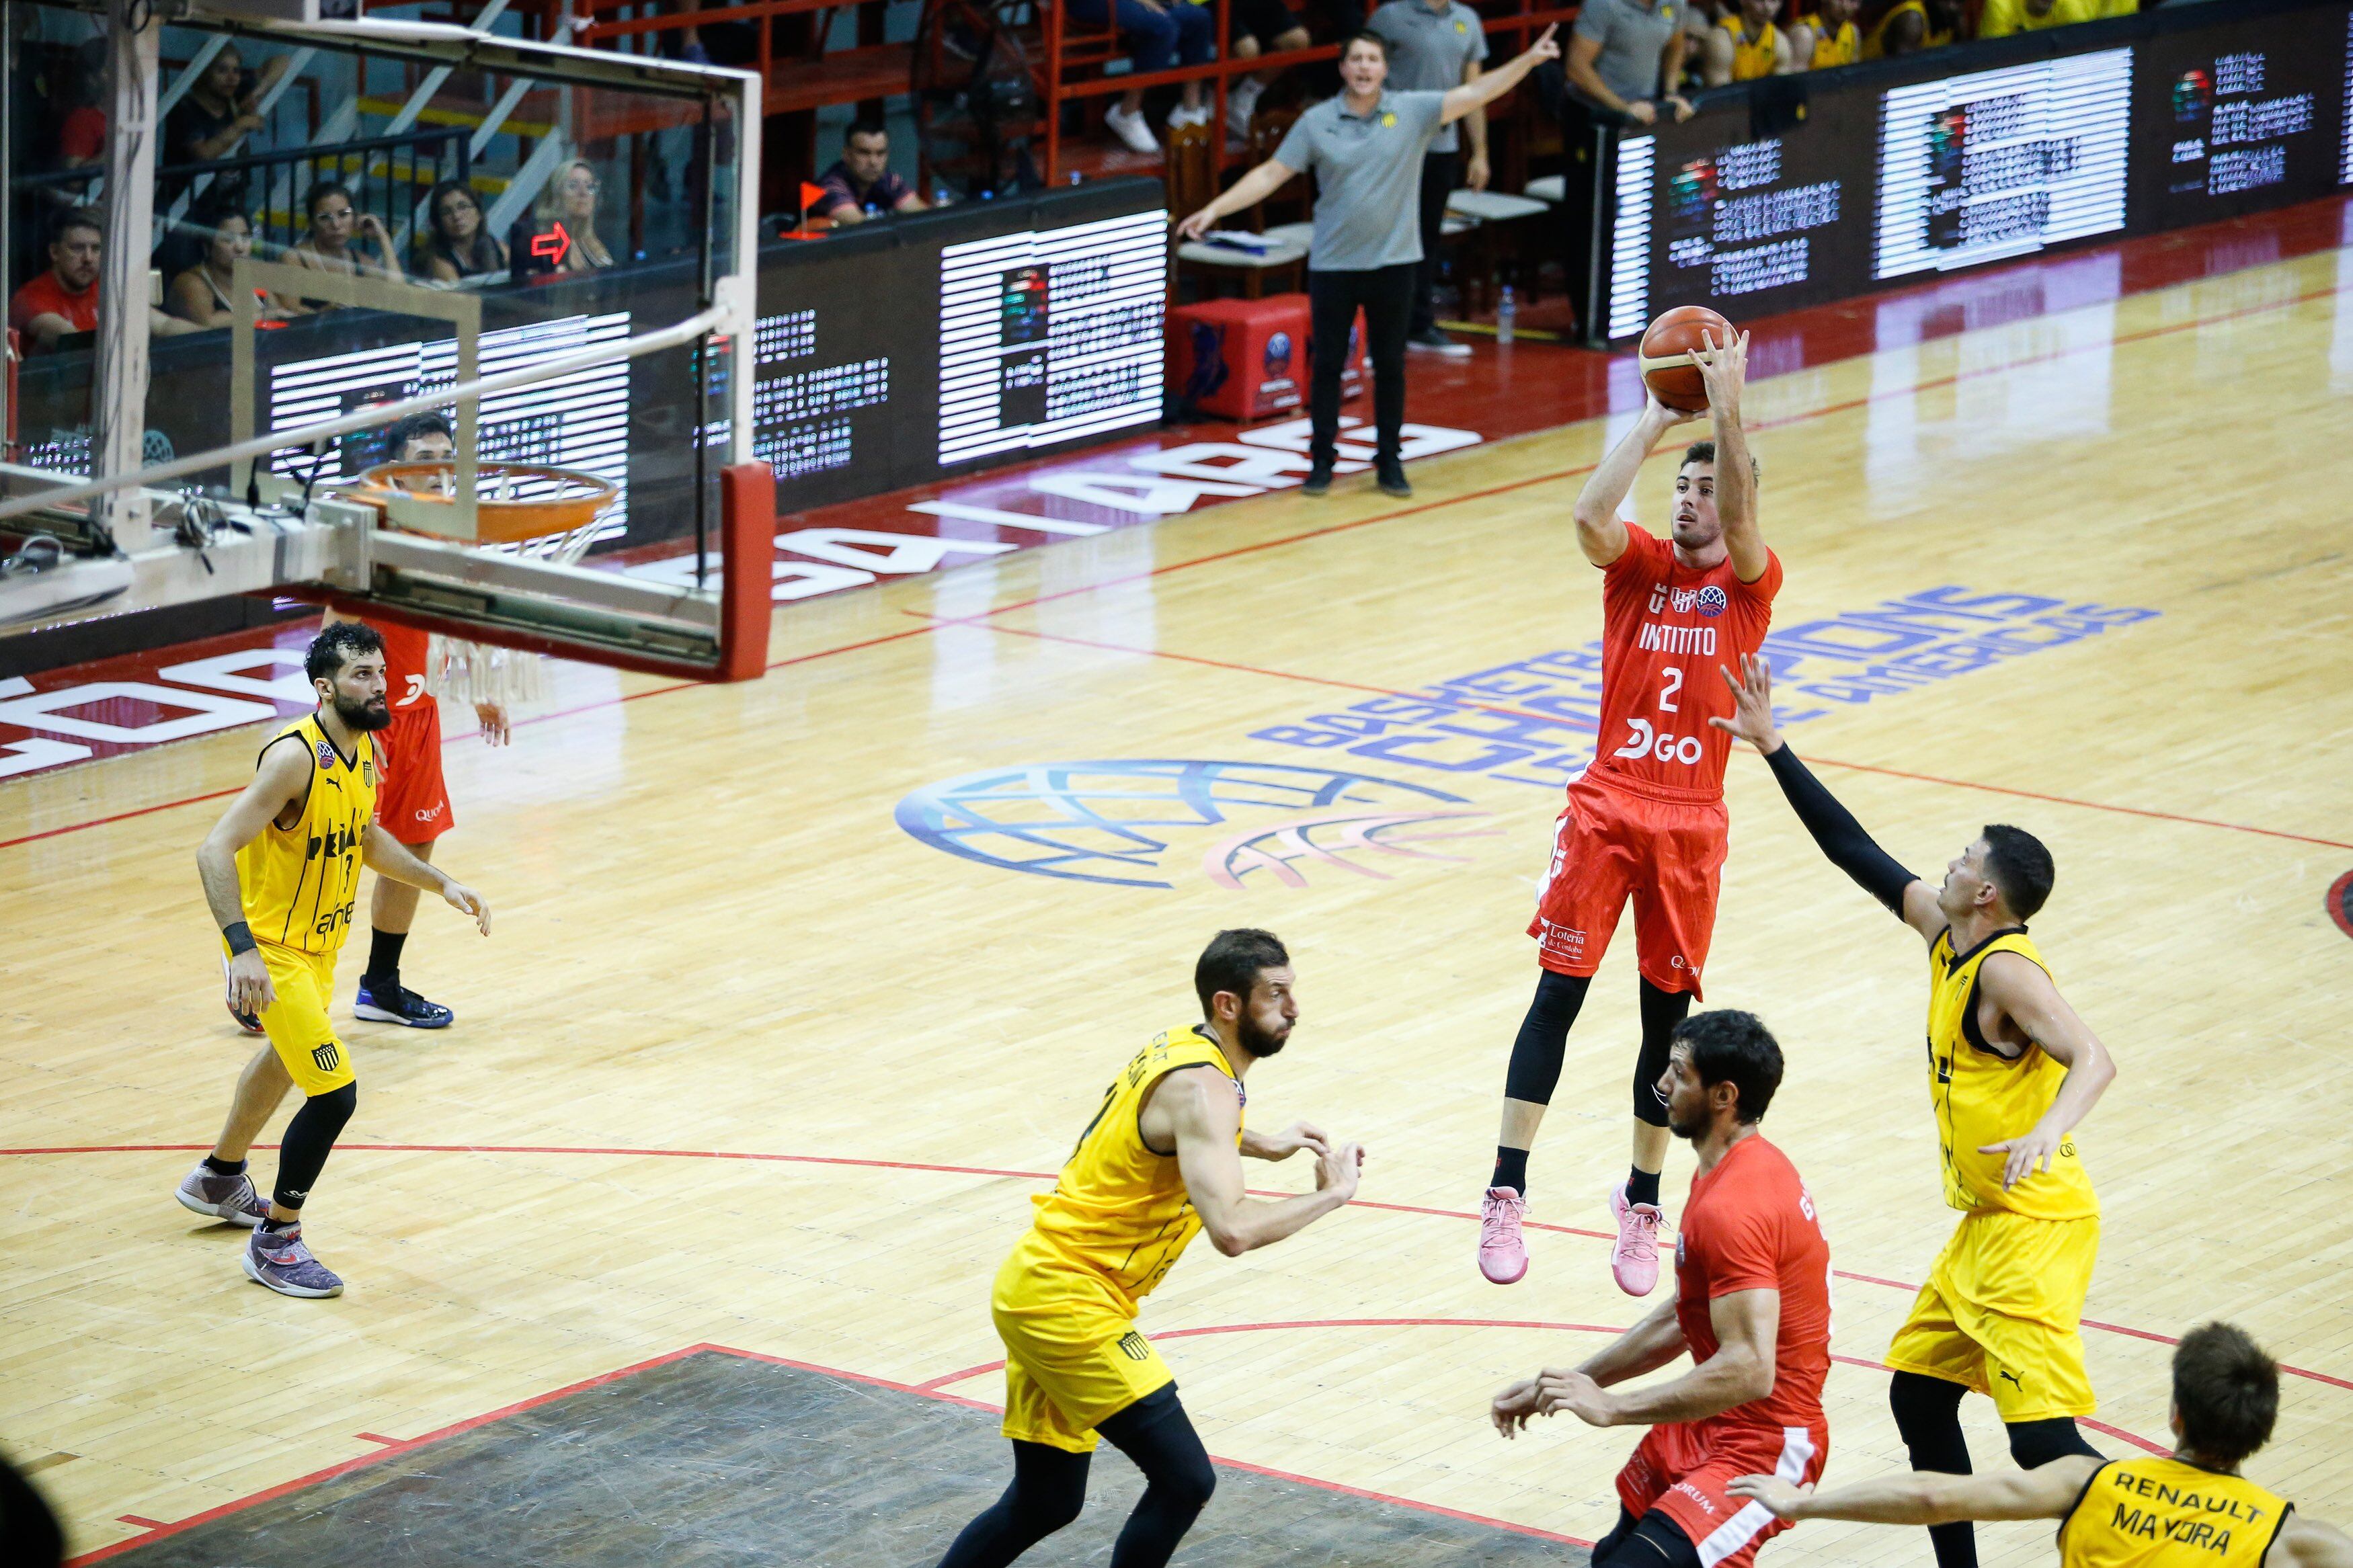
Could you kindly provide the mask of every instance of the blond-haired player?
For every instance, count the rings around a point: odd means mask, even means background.
[[[1160,1568],[1208,1500],[1216,1481],[1207,1453],[1176,1396],[1173,1372],[1134,1325],[1140,1300],[1164,1279],[1195,1235],[1206,1229],[1219,1252],[1232,1257],[1281,1240],[1348,1202],[1356,1191],[1362,1152],[1301,1122],[1272,1137],[1244,1130],[1242,1080],[1251,1067],[1282,1049],[1298,1013],[1289,957],[1281,942],[1262,930],[1221,931],[1198,960],[1195,982],[1203,1018],[1157,1036],[1112,1082],[1049,1194],[1037,1197],[1032,1225],[1000,1268],[991,1298],[995,1325],[1007,1348],[1004,1433],[1013,1442],[1015,1478],[997,1501],[965,1526],[943,1559],[942,1568],[1000,1568],[1080,1514],[1098,1432],[1135,1462],[1148,1482],[1111,1556],[1111,1568]],[[1267,1203],[1246,1197],[1240,1156],[1282,1160],[1305,1148],[1317,1156],[1315,1192]]]
[[[489,933],[491,911],[480,896],[408,852],[373,818],[380,772],[372,736],[389,721],[382,638],[364,624],[345,622],[323,629],[310,644],[304,665],[320,701],[314,713],[286,726],[261,749],[254,779],[208,835],[196,855],[206,896],[226,951],[227,1001],[232,1013],[256,1016],[270,1043],[244,1068],[222,1137],[178,1186],[176,1200],[195,1212],[254,1228],[243,1261],[248,1277],[281,1294],[310,1299],[339,1295],[343,1282],[313,1258],[301,1237],[300,1213],[356,1101],[354,1074],[327,1014],[335,961],[349,932],[360,866],[439,894]],[[306,1096],[283,1134],[273,1201],[263,1205],[245,1169],[246,1152],[290,1082]]]

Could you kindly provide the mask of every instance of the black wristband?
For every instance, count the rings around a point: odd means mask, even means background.
[[[225,927],[222,933],[229,947],[232,955],[239,955],[256,950],[258,944],[250,932],[248,922],[240,921]]]

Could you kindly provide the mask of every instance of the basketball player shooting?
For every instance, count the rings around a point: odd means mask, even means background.
[[[1774,726],[1768,663],[1744,657],[1741,677],[1722,676],[1737,700],[1735,714],[1710,723],[1757,746],[1802,824],[1828,858],[1927,943],[1931,985],[1926,1036],[1946,1202],[1962,1215],[1888,1351],[1891,1409],[1915,1470],[1967,1475],[1973,1469],[1957,1408],[1968,1389],[1993,1398],[2017,1464],[2031,1471],[2070,1456],[2100,1459],[2074,1422],[2096,1409],[2078,1325],[2099,1244],[2100,1207],[2073,1135],[2116,1075],[2106,1049],[2058,991],[2024,923],[2042,909],[2055,879],[2051,855],[2035,837],[2014,826],[1990,825],[1947,865],[1942,884],[1933,887],[1895,862],[1808,771]],[[1977,1568],[1973,1530],[1964,1515],[1930,1529],[1938,1568]]]
[[[1592,1549],[1591,1568],[1749,1568],[1759,1546],[1788,1525],[1763,1505],[1736,1500],[1729,1489],[1737,1478],[1762,1472],[1796,1484],[1813,1481],[1826,1462],[1829,1432],[1820,1397],[1830,1362],[1830,1251],[1812,1201],[1791,1161],[1760,1134],[1759,1124],[1781,1080],[1784,1058],[1776,1040],[1753,1014],[1720,1009],[1679,1024],[1660,1087],[1674,1135],[1694,1142],[1698,1163],[1679,1237],[1675,1295],[1574,1371],[1548,1369],[1494,1395],[1490,1416],[1506,1439],[1517,1436],[1531,1416],[1567,1411],[1592,1426],[1649,1426],[1616,1482],[1622,1510],[1615,1529]],[[1688,1353],[1694,1365],[1679,1378],[1620,1393],[1611,1387],[1669,1364]]]
[[[1740,419],[1747,334],[1718,346],[1711,335],[1694,354],[1705,383],[1714,437],[1687,447],[1675,480],[1671,542],[1618,516],[1651,447],[1673,426],[1697,416],[1668,408],[1652,394],[1635,426],[1599,463],[1574,507],[1578,547],[1603,576],[1604,642],[1601,731],[1596,761],[1568,790],[1529,935],[1538,940],[1539,983],[1510,1054],[1494,1170],[1482,1203],[1479,1268],[1494,1284],[1516,1283],[1528,1268],[1524,1235],[1529,1153],[1561,1072],[1567,1036],[1630,895],[1634,904],[1642,1040],[1632,1077],[1632,1157],[1628,1179],[1608,1194],[1619,1231],[1610,1267],[1620,1288],[1646,1296],[1657,1282],[1661,1177],[1670,1140],[1665,1110],[1657,1094],[1672,1031],[1699,997],[1727,846],[1727,816],[1721,790],[1730,743],[1704,721],[1732,710],[1716,671],[1762,646],[1783,574],[1757,523],[1757,475]]]

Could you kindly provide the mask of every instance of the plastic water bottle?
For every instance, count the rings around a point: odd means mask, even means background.
[[[1507,346],[1513,343],[1516,313],[1516,301],[1513,286],[1506,284],[1503,287],[1498,305],[1495,340],[1499,346]]]
[[[1079,170],[1071,170],[1069,175],[1069,184],[1073,186],[1080,185],[1082,182],[1082,175]]]

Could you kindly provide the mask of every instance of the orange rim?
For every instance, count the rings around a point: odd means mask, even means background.
[[[583,471],[545,465],[484,462],[476,467],[476,539],[480,542],[509,542],[572,531],[591,523],[620,493],[614,481]],[[363,471],[347,495],[361,500],[397,493],[409,500],[444,505],[454,505],[454,464],[445,459],[381,463]],[[496,493],[519,488],[544,490],[551,487],[555,492],[519,497]]]

